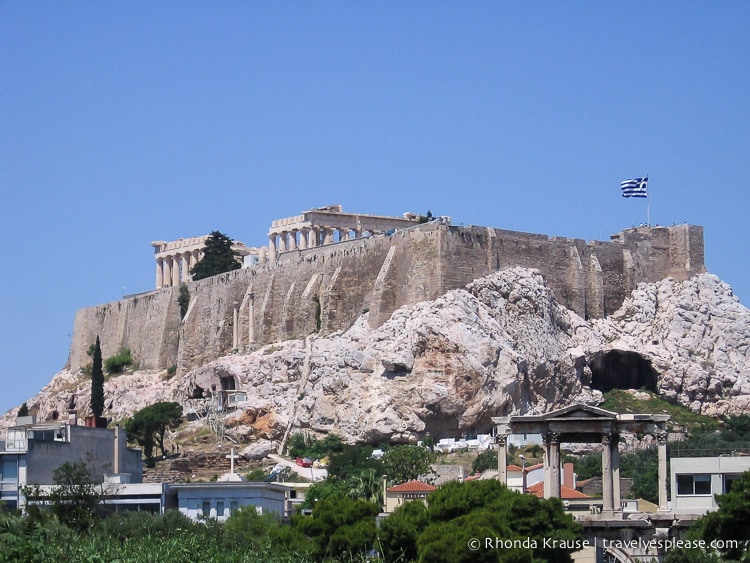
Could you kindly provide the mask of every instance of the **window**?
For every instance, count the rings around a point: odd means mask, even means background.
[[[238,501],[234,500],[232,501],[230,501],[230,514],[234,514],[238,509]]]
[[[736,474],[725,474],[724,477],[724,488],[723,492],[726,494],[730,491],[734,483],[739,481],[742,475]]]
[[[711,474],[683,474],[676,476],[677,486],[677,495],[711,495]]]
[[[6,459],[2,459],[0,462],[0,481],[18,481],[17,460],[17,456],[13,456]]]
[[[202,515],[206,517],[210,517],[210,501],[206,500],[205,499],[202,503]]]
[[[217,518],[222,518],[224,515],[224,509],[225,511],[224,504],[225,504],[223,500],[219,501],[217,501],[216,506],[216,512]]]

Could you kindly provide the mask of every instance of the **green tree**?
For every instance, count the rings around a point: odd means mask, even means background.
[[[418,557],[417,542],[420,535],[429,523],[426,505],[422,502],[414,501],[405,503],[395,509],[390,515],[381,522],[379,534],[380,546],[386,561],[390,562],[401,561],[415,561]]]
[[[486,450],[478,455],[475,459],[472,465],[472,468],[475,473],[479,473],[489,469],[497,470],[498,464],[498,458],[496,450]]]
[[[429,473],[430,469],[430,464],[434,462],[436,455],[425,447],[413,445],[403,445],[391,448],[383,456],[382,461],[386,474],[390,482],[399,483],[414,479],[417,479],[419,475]]]
[[[161,450],[161,454],[165,455],[164,439],[167,430],[177,428],[182,420],[182,406],[175,402],[158,402],[138,411],[126,422],[125,427],[129,440],[135,440],[142,446],[149,465],[153,465],[153,452],[155,445]]]
[[[382,474],[373,469],[367,469],[354,476],[352,476],[348,482],[350,489],[350,496],[354,499],[359,499],[381,505],[384,501],[383,494],[383,483]]]
[[[183,320],[187,312],[190,300],[190,293],[188,287],[186,283],[181,283],[179,287],[178,301],[178,305],[180,310],[180,316]]]
[[[227,519],[224,525],[224,533],[226,537],[237,543],[242,551],[272,551],[276,554],[289,555],[293,554],[300,555],[310,551],[309,542],[298,528],[283,524],[275,514],[259,514],[254,506],[247,505],[237,510]]]
[[[195,265],[190,272],[194,280],[199,280],[219,274],[235,270],[240,268],[241,264],[236,253],[232,248],[233,239],[218,231],[212,231],[206,240],[202,258]]]
[[[26,487],[23,493],[31,503],[28,508],[34,521],[41,521],[41,514],[38,510],[39,503],[49,506],[51,511],[62,524],[78,532],[82,532],[89,529],[98,519],[95,512],[102,497],[85,464],[81,462],[65,462],[53,471],[53,480],[54,486],[49,493],[41,493],[38,486]]]
[[[445,522],[434,522],[427,526],[418,538],[418,562],[423,563],[458,563],[527,561],[531,563],[532,559],[531,554],[525,554],[519,549],[505,549],[499,550],[487,549],[482,545],[479,550],[469,549],[470,542],[479,539],[499,537],[505,540],[515,538],[515,534],[511,531],[502,517],[488,510],[478,510]]]
[[[544,539],[568,542],[583,542],[583,528],[566,514],[559,499],[539,499],[533,496],[512,492],[495,480],[480,480],[468,482],[450,482],[440,487],[429,496],[428,516],[431,523],[419,537],[419,561],[472,560],[470,556],[483,557],[482,550],[472,552],[467,547],[466,531],[472,531],[474,538],[532,539],[536,541],[536,548],[532,544],[531,549],[502,550],[500,561],[535,561],[566,562],[571,560],[570,554],[578,550],[566,545],[545,546]],[[450,555],[448,559],[436,557],[447,550]],[[497,559],[498,553],[494,550],[490,550]],[[456,545],[451,552],[449,545]]]
[[[296,527],[305,535],[311,539],[314,546],[314,553],[317,560],[322,560],[326,555],[336,558],[346,554],[353,556],[369,552],[375,546],[376,536],[375,516],[381,511],[379,505],[359,500],[354,500],[336,495],[330,495],[316,503],[311,517],[297,520]]]
[[[358,477],[361,473],[372,470],[380,477],[385,473],[385,468],[380,460],[372,458],[373,447],[369,446],[344,446],[341,452],[332,454],[327,469],[329,476],[343,480],[347,480]]]
[[[99,336],[96,337],[94,350],[92,358],[91,393],[90,407],[93,415],[98,418],[102,416],[104,408],[104,374],[103,369],[101,348]]]
[[[29,410],[26,402],[25,402],[19,407],[17,415],[19,417],[28,416],[29,414]]]
[[[304,508],[314,508],[318,502],[329,497],[343,497],[348,496],[349,488],[346,482],[338,479],[330,477],[322,481],[314,483],[309,487],[305,495],[305,499],[301,506]]]
[[[744,472],[740,479],[734,482],[730,491],[723,495],[717,495],[716,499],[719,509],[703,517],[697,522],[693,531],[694,536],[703,539],[707,544],[715,540],[732,540],[736,542],[720,550],[723,561],[750,561],[750,516],[750,472]]]

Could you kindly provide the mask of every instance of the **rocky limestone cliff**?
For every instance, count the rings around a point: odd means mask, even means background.
[[[602,393],[592,388],[599,360],[614,350],[632,354],[654,374],[660,395],[708,415],[750,412],[750,312],[715,275],[703,274],[678,282],[669,278],[653,284],[640,284],[614,315],[588,321],[557,303],[538,271],[518,268],[496,272],[433,300],[402,307],[378,328],[370,328],[366,312],[347,330],[277,343],[248,354],[230,354],[175,378],[162,371],[144,371],[113,378],[105,383],[106,416],[117,420],[158,400],[179,400],[188,412],[200,415],[221,389],[245,391],[247,398],[225,413],[226,432],[243,442],[254,436],[278,441],[291,430],[338,433],[350,442],[405,441],[424,437],[428,432],[435,438],[490,430],[490,417],[516,412],[541,412],[576,402],[598,404]],[[89,382],[84,376],[66,371],[59,374],[27,404],[42,420],[74,408],[84,415],[89,403]],[[13,410],[1,420],[4,427],[12,422]]]

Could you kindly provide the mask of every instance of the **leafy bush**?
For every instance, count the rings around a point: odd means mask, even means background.
[[[246,476],[246,480],[250,482],[260,482],[264,481],[267,477],[266,473],[260,468],[253,468]]]
[[[190,293],[188,287],[186,283],[181,283],[179,287],[178,301],[178,305],[180,310],[180,318],[184,319],[188,309],[190,300]]]
[[[125,370],[125,368],[133,364],[133,359],[130,350],[124,347],[117,355],[107,358],[104,363],[105,370],[109,374],[122,374]]]
[[[319,440],[304,433],[296,433],[290,438],[287,446],[290,457],[307,457],[313,459],[318,459],[324,456],[342,452],[345,446],[340,437],[334,434],[330,434]]]
[[[472,468],[475,473],[482,472],[489,469],[497,469],[498,463],[497,452],[493,450],[486,450],[478,455],[475,459],[472,465]]]

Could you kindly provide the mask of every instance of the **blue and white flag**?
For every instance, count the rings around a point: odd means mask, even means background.
[[[648,197],[647,190],[648,177],[643,178],[638,178],[626,180],[621,183],[622,197],[637,197],[646,198]]]

